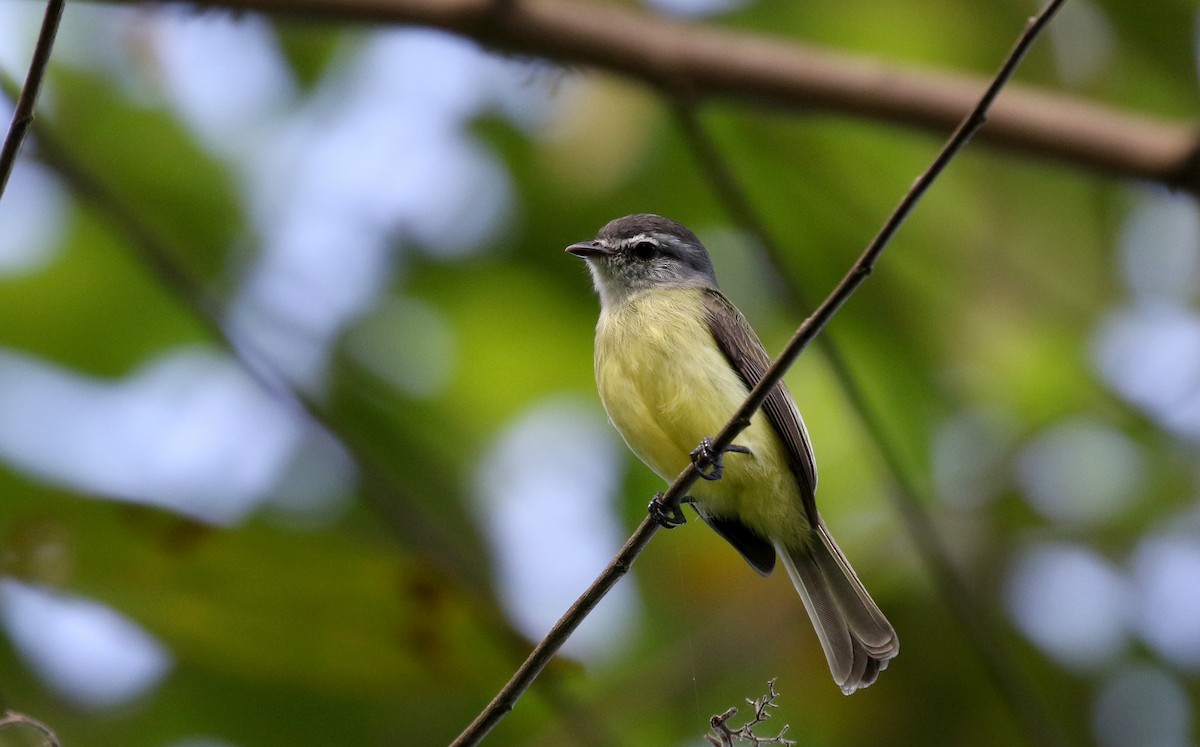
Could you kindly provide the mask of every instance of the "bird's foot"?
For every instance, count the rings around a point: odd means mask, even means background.
[[[711,481],[719,480],[723,474],[723,454],[713,450],[711,438],[705,437],[700,444],[690,455],[693,463],[696,467],[701,478]],[[732,444],[724,450],[728,452],[749,454],[752,452],[746,447],[736,444]]]
[[[663,528],[669,529],[686,524],[686,518],[679,503],[668,509],[663,500],[664,493],[660,492],[655,495],[648,505],[648,511],[651,517]],[[685,497],[684,501],[690,500]]]

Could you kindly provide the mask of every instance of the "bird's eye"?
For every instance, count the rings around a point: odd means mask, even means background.
[[[633,246],[633,254],[640,260],[650,260],[658,254],[658,246],[652,242],[648,241],[641,241]]]

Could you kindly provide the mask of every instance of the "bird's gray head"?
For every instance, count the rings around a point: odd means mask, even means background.
[[[632,296],[655,288],[689,286],[717,288],[717,281],[709,255],[693,232],[677,222],[652,214],[635,214],[616,219],[604,226],[593,240],[570,245],[566,251],[587,261],[603,307],[610,308]]]

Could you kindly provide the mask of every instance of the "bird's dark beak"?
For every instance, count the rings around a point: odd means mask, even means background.
[[[565,251],[577,257],[586,259],[606,256],[612,252],[593,239],[592,241],[582,242],[568,246]]]

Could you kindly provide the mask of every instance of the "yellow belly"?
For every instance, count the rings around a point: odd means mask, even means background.
[[[602,313],[597,329],[595,366],[599,393],[610,419],[634,453],[668,483],[690,463],[690,453],[704,437],[714,437],[744,399],[748,391],[710,335],[706,322],[699,288],[660,289],[632,298],[618,308]],[[803,541],[809,531],[800,500],[799,489],[783,445],[765,416],[760,412],[734,442],[749,448],[752,454],[728,453],[724,456],[725,473],[720,481],[697,481],[689,493],[712,515],[735,517],[764,536],[791,543]]]

